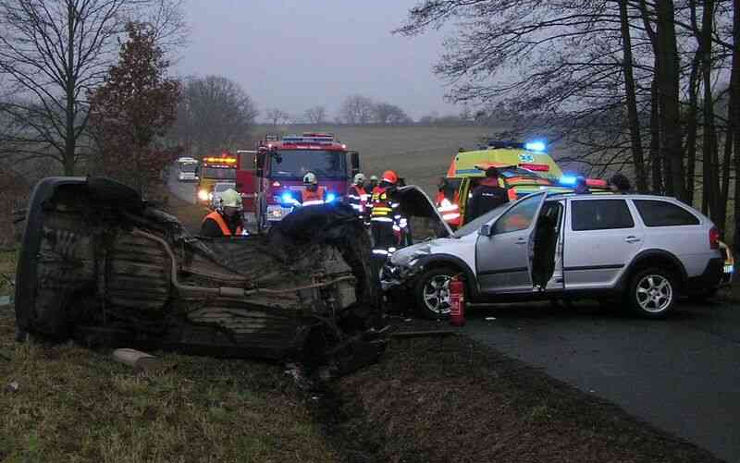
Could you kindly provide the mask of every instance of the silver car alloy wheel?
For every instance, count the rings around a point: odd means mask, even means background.
[[[671,283],[667,278],[659,274],[653,274],[651,273],[643,277],[638,283],[635,296],[641,309],[650,313],[660,313],[670,306],[673,298],[673,291]]]
[[[439,315],[447,315],[450,311],[449,284],[452,275],[435,275],[424,284],[423,293],[423,300],[428,310]]]

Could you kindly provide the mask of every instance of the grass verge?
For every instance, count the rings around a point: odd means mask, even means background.
[[[13,250],[0,250],[0,296],[9,296],[15,290],[11,284],[11,279],[16,270],[16,261],[17,251]]]
[[[11,312],[4,310],[0,315],[0,432],[0,462],[43,461],[137,462],[222,461],[278,462],[289,461],[336,461],[336,456],[327,445],[300,394],[279,366],[240,360],[222,360],[174,355],[162,355],[167,368],[158,374],[136,374],[128,367],[114,362],[108,353],[91,351],[69,344],[47,346],[33,342],[18,344],[13,341],[14,323]]]

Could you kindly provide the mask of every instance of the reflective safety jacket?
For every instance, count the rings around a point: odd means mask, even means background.
[[[306,206],[319,205],[324,204],[325,200],[325,190],[323,187],[319,186],[316,191],[310,191],[307,189],[302,190],[301,195],[302,201],[301,199],[302,206]]]
[[[365,214],[367,199],[367,194],[365,191],[365,189],[356,185],[351,185],[348,190],[347,195],[347,202],[353,209],[358,216],[363,217]]]
[[[392,225],[394,232],[399,234],[408,227],[406,218],[401,216],[399,208],[400,204],[396,201],[392,199],[389,189],[379,187],[373,191],[372,200],[371,223],[388,223]]]
[[[214,211],[204,217],[202,224],[206,223],[208,220],[212,220],[218,227],[220,229],[223,236],[233,236],[230,229],[223,217],[218,211]],[[236,230],[235,235],[243,235],[243,230],[241,226],[238,226]]]

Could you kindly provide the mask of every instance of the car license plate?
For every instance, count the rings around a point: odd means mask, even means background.
[[[277,221],[282,220],[286,216],[291,213],[293,209],[292,207],[288,208],[279,206],[268,206],[267,211],[267,216],[268,220],[273,221]]]

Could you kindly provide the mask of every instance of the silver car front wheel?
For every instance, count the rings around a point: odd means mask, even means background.
[[[448,317],[450,312],[449,284],[452,276],[460,272],[455,272],[451,269],[447,268],[434,268],[421,275],[416,286],[416,297],[417,305],[423,317],[433,319]]]

